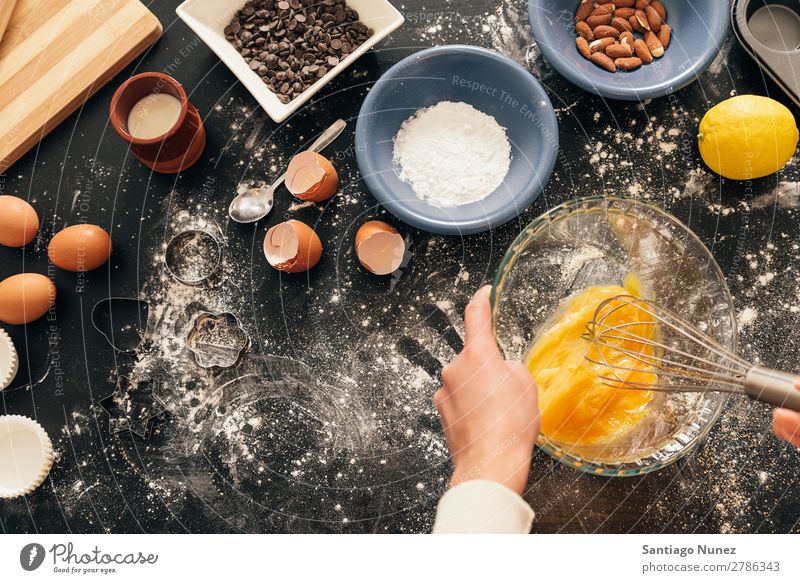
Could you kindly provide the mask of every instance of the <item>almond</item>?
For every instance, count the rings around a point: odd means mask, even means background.
[[[649,25],[650,29],[656,32],[660,30],[663,22],[660,16],[656,10],[651,6],[647,6],[644,11]]]
[[[669,47],[670,42],[671,38],[671,28],[668,24],[664,23],[658,33],[658,38],[665,50]]]
[[[667,15],[666,10],[663,4],[660,0],[653,0],[651,5],[658,13],[662,20],[665,23]]]
[[[592,15],[596,15],[609,14],[613,15],[616,8],[613,3],[606,3],[597,5],[595,9],[593,10]]]
[[[578,34],[587,41],[590,42],[594,40],[594,36],[591,27],[584,21],[578,21],[575,27]]]
[[[637,9],[634,16],[638,23],[640,27],[646,31],[651,31],[650,26],[646,15],[644,11]]]
[[[616,39],[620,35],[619,31],[615,28],[611,26],[605,25],[601,25],[594,28],[593,33],[596,39],[600,39],[610,37]]]
[[[632,32],[632,27],[628,21],[622,18],[618,17],[614,17],[612,20],[611,25],[615,28],[621,33],[628,31],[628,32]]]
[[[617,8],[614,15],[617,17],[627,20],[631,17],[635,15],[635,8],[631,7],[625,7],[623,8]]]
[[[614,59],[631,57],[633,54],[633,48],[629,45],[616,43],[611,45],[605,49],[605,53],[610,57]]]
[[[589,47],[589,44],[585,38],[581,36],[576,38],[576,45],[578,50],[586,59],[590,59],[591,55],[591,51]]]
[[[598,66],[610,72],[616,72],[616,66],[613,60],[604,53],[602,52],[596,52],[591,55],[591,61]]]
[[[593,29],[599,26],[604,25],[609,25],[612,19],[612,15],[608,13],[604,14],[598,15],[593,15],[586,18],[585,22]]]
[[[631,25],[634,31],[644,34],[646,32],[647,32],[640,24],[638,20],[635,15],[634,15],[629,18],[629,22]]]
[[[645,35],[644,39],[647,46],[652,56],[656,58],[660,58],[664,53],[664,48],[657,35],[653,31],[648,31]]]
[[[640,39],[636,39],[633,44],[633,48],[637,56],[645,63],[650,63],[653,61],[653,57],[644,40]]]
[[[666,22],[667,13],[663,0],[580,0],[575,13],[576,46],[579,53],[596,65],[610,72],[623,71],[632,71],[663,56],[670,43],[672,30]],[[639,32],[644,38],[637,38]]]
[[[630,71],[634,70],[638,68],[642,65],[642,60],[637,57],[628,57],[624,58],[619,58],[615,59],[614,63],[617,68],[624,71]]]
[[[581,0],[576,13],[576,21],[582,21],[589,17],[594,9],[594,0]]]
[[[593,53],[596,52],[604,52],[607,47],[615,43],[615,39],[610,37],[605,37],[607,38],[598,39],[590,43],[589,44],[590,51]]]

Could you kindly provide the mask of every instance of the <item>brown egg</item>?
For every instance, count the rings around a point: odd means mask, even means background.
[[[297,273],[304,272],[314,267],[320,260],[322,253],[322,245],[318,236],[308,225],[296,220],[290,220],[273,227],[268,231],[264,242],[264,253],[267,260],[272,267],[287,273]]]
[[[287,172],[286,184],[289,191],[296,197],[304,201],[319,202],[330,199],[336,193],[339,183],[338,174],[328,159],[317,153],[310,151],[306,151],[298,154],[291,160]]]
[[[0,244],[11,247],[22,247],[33,241],[39,231],[39,218],[33,207],[28,202],[18,197],[5,195],[0,197]]]
[[[112,242],[108,234],[98,226],[90,225],[75,225],[63,229],[52,238],[48,248],[48,255],[53,263],[58,267],[68,271],[79,272],[90,271],[99,267],[108,261],[112,248]]]
[[[56,296],[56,288],[49,278],[43,275],[34,273],[26,273],[12,276],[0,282],[0,321],[13,325],[27,324],[43,316],[54,303]]]
[[[355,240],[356,254],[361,264],[370,272],[377,275],[389,275],[398,269],[402,263],[405,251],[405,242],[397,230],[387,223],[380,221],[370,221],[361,226],[356,235]]]

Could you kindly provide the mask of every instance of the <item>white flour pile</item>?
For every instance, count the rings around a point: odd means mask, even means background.
[[[454,207],[479,201],[489,195],[501,185],[509,171],[511,158],[511,147],[504,128],[492,117],[467,104],[444,101],[430,108],[421,110],[404,122],[395,139],[394,150],[394,163],[400,179],[411,185],[417,195],[432,205],[440,207]]]

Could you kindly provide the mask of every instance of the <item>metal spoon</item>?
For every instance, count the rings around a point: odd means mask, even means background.
[[[250,189],[239,195],[232,201],[229,207],[229,216],[236,222],[246,224],[256,222],[267,215],[273,207],[275,190],[285,181],[287,176],[286,172],[267,188]],[[334,141],[346,128],[346,122],[340,119],[327,129],[320,136],[307,150],[320,152]]]

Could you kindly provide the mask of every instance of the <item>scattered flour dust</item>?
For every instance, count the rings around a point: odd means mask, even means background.
[[[758,313],[755,309],[751,307],[747,307],[739,313],[737,318],[739,326],[742,327],[751,325],[757,319]]]
[[[400,179],[410,184],[419,197],[437,207],[452,207],[476,202],[485,198],[500,186],[508,173],[511,159],[511,148],[505,129],[492,117],[467,104],[444,101],[432,107],[420,111],[404,122],[395,139],[394,152],[394,163]]]
[[[527,68],[540,80],[551,76],[555,73],[544,60],[531,32],[528,16],[528,3],[524,0],[499,0],[485,4],[485,8],[473,2],[469,10],[449,8],[441,1],[437,9],[418,14],[407,14],[406,28],[416,27],[416,32],[411,31],[417,40],[426,45],[467,44],[490,48],[507,56]]]
[[[755,197],[752,202],[753,209],[761,209],[777,207],[783,209],[793,209],[800,208],[800,183],[789,181],[781,181],[775,188],[770,191]]]

